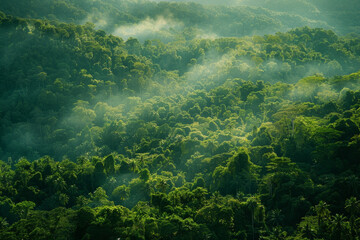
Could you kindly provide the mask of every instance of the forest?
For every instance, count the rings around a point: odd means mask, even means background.
[[[360,2],[356,0],[337,1],[333,0],[242,0],[210,1],[88,0],[0,0],[0,239],[117,240],[173,239],[250,240],[360,240]]]

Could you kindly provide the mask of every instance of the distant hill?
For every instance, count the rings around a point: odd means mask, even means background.
[[[293,13],[278,12],[264,8],[241,6],[211,5],[204,5],[188,2],[165,2],[137,1],[120,1],[113,0],[107,1],[97,0],[93,1],[85,0],[68,1],[64,0],[25,1],[19,0],[10,3],[2,0],[0,10],[7,14],[22,17],[56,20],[81,24],[88,22],[93,22],[99,28],[111,33],[127,38],[131,35],[140,39],[157,38],[167,41],[173,40],[187,33],[187,38],[236,37],[256,34],[260,35],[274,33],[278,31],[286,31],[292,28],[305,26],[331,28],[325,21],[307,18]]]

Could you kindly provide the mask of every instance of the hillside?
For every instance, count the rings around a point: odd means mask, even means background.
[[[136,37],[143,41],[150,39],[160,39],[167,42],[182,38],[187,40],[195,38],[235,37],[258,34],[270,34],[279,31],[286,31],[292,28],[304,26],[332,28],[325,21],[303,17],[299,15],[275,11],[265,8],[248,6],[205,5],[189,2],[169,2],[106,0],[79,0],[75,1],[61,0],[34,0],[30,1],[16,0],[14,2],[0,1],[0,10],[7,14],[20,17],[55,20],[72,23],[81,24],[88,22],[94,23],[97,29],[102,29],[109,33],[125,38]]]
[[[251,3],[230,1],[227,6],[212,3],[129,1],[23,1],[0,2],[0,117],[0,239],[295,239],[356,239],[360,237],[359,167],[360,141],[360,40],[355,23],[345,30],[339,20],[325,21],[326,12],[352,12],[352,8],[325,7],[323,1],[296,1],[299,7],[292,11],[279,0],[278,5],[259,0]],[[300,17],[302,9],[309,14]]]

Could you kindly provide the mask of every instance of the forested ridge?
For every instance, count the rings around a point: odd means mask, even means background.
[[[175,2],[77,0],[73,1],[0,1],[0,201],[0,239],[335,239],[360,239],[360,128],[360,38],[355,17],[352,22],[341,14],[356,16],[356,2],[346,1],[354,8],[332,4],[325,7],[324,1],[295,0],[298,7],[290,11],[284,1],[254,1],[248,7],[231,0],[225,5]]]

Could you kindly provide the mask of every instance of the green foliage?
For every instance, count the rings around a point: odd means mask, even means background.
[[[286,1],[252,1],[251,5],[266,7],[272,10],[257,7],[209,5],[175,2],[78,0],[74,1],[29,1],[26,6],[22,0],[0,1],[0,63],[0,213],[0,239],[358,239],[360,212],[359,196],[360,112],[360,38],[355,34],[344,36],[337,34],[359,25],[349,21],[348,28],[339,31],[340,22],[331,31],[321,17],[325,11],[330,17],[335,11],[321,1],[297,0],[290,4]],[[127,32],[151,25],[153,33],[142,32],[127,36]],[[333,5],[339,7],[339,18],[353,10],[330,1]],[[270,33],[290,27],[298,27],[286,32]],[[162,40],[152,40],[154,33]],[[310,27],[321,26],[327,29]]]

